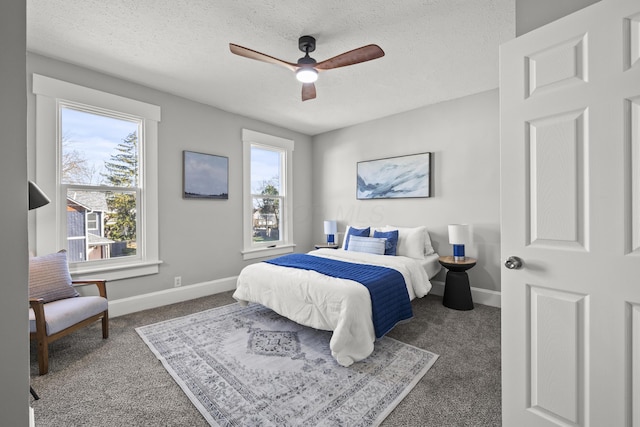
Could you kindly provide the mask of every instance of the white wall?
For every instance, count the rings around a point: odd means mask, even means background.
[[[601,0],[516,0],[516,36],[519,36],[574,12]]]
[[[27,105],[25,77],[26,63],[25,57],[26,45],[26,3],[22,1],[0,2],[0,94],[0,145],[2,152],[0,159],[0,180],[3,184],[0,188],[0,243],[0,270],[2,274],[0,280],[0,333],[2,349],[0,368],[0,424],[8,426],[26,426],[29,422],[29,365],[27,291],[28,270],[27,229],[28,193],[27,180],[26,113]]]
[[[294,225],[294,236],[298,251],[309,251],[312,246],[310,226],[311,216],[311,185],[309,172],[312,168],[311,137],[304,135],[122,80],[34,54],[29,54],[27,60],[29,87],[32,73],[40,74],[157,105],[162,109],[162,119],[159,125],[159,246],[161,264],[159,274],[108,283],[108,293],[111,301],[173,288],[174,276],[182,276],[182,287],[236,276],[245,264],[240,253],[242,247],[242,153],[241,128],[246,128],[294,140],[294,194],[296,202]],[[182,195],[182,150],[188,150],[225,156],[229,158],[229,200],[183,200]],[[34,175],[35,98],[29,91],[29,145],[31,152],[29,159],[29,175]],[[30,247],[35,247],[32,237]]]
[[[499,180],[499,100],[498,89],[422,108],[316,136],[313,142],[313,193],[316,206],[313,219],[313,231],[316,242],[324,241],[322,226],[323,219],[336,219],[339,223],[339,231],[343,232],[347,224],[415,226],[426,225],[430,232],[436,251],[442,255],[453,254],[448,242],[447,225],[451,223],[471,223],[474,228],[474,243],[465,247],[467,255],[478,259],[477,265],[468,271],[472,287],[500,291]],[[412,154],[433,151],[433,197],[417,199],[356,200],[356,163],[360,161]],[[442,271],[435,280],[445,280]]]

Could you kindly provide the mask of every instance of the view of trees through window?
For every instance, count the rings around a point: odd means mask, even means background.
[[[278,151],[255,146],[251,147],[251,189],[253,201],[253,242],[257,244],[264,242],[281,241],[282,220],[281,215],[282,196],[281,189],[282,154]]]
[[[66,189],[68,255],[70,262],[97,260],[136,255],[138,249],[137,236],[137,218],[139,194],[139,134],[140,120],[130,120],[68,107],[61,107],[61,182]]]

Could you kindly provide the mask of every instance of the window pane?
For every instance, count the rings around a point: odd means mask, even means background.
[[[99,230],[99,222],[98,215],[96,212],[92,212],[87,214],[87,229],[90,233],[95,234],[100,234],[96,231]]]
[[[281,194],[281,181],[280,177],[281,169],[281,153],[278,151],[269,150],[252,146],[251,149],[251,189],[252,194],[264,194],[277,195]]]
[[[281,221],[280,208],[280,198],[258,197],[254,197],[253,202],[253,242],[256,243],[274,241],[280,240]]]
[[[126,120],[63,107],[60,109],[61,119],[62,184],[107,185],[125,187],[133,187],[138,185],[138,122]]]
[[[67,224],[68,256],[69,262],[79,262],[130,256],[135,256],[137,252],[136,229],[136,192],[92,191],[69,189],[67,193]]]

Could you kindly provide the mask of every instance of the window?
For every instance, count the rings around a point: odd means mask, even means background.
[[[279,208],[284,205],[284,194],[281,189],[280,183],[283,178],[282,166],[286,157],[286,150],[251,144],[251,189],[253,206],[252,211],[253,218],[252,223],[253,232],[252,243],[256,246],[281,242],[282,216]]]
[[[33,90],[36,95],[36,180],[52,200],[51,208],[37,213],[36,228],[37,251],[44,254],[66,248],[72,274],[76,277],[99,272],[101,276],[111,280],[158,272],[157,221],[157,123],[160,117],[159,107],[34,74]]]
[[[100,235],[102,234],[102,227],[99,226],[101,225],[99,222],[100,220],[97,213],[95,212],[91,212],[87,213],[87,230],[88,232],[93,234]]]
[[[249,259],[285,253],[293,251],[292,226],[292,210],[291,181],[293,141],[244,129],[243,133],[244,163],[244,258]]]
[[[139,258],[137,237],[138,221],[137,214],[140,210],[139,141],[143,120],[133,117],[126,117],[66,102],[59,102],[60,132],[58,138],[61,156],[60,179],[62,192],[66,197],[66,228],[68,259],[73,263],[110,259],[118,257],[128,257]]]

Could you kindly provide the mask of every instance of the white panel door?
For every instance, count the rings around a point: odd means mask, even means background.
[[[502,274],[503,422],[504,426],[640,426],[640,0],[605,0],[500,46],[502,261],[506,263]],[[506,262],[511,255],[523,260],[520,269],[517,262]]]

